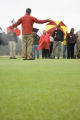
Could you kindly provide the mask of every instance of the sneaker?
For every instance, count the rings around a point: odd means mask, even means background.
[[[23,60],[28,60],[25,58],[23,58]]]
[[[13,59],[11,56],[10,59]]]
[[[18,59],[15,57],[11,58],[14,59]]]

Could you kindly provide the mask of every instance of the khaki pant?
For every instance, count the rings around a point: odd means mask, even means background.
[[[26,35],[28,34],[22,36],[22,57],[25,59],[32,59],[32,48],[33,42],[33,38],[32,34],[30,34]]]
[[[58,48],[58,50],[57,57],[60,58],[61,46],[61,41],[54,41],[52,54],[53,59],[55,56],[56,48]]]
[[[9,41],[10,54],[10,57],[14,58],[15,56],[16,58],[16,42],[14,41]]]
[[[80,42],[78,41],[77,40],[76,47],[76,52],[77,58],[80,58]]]

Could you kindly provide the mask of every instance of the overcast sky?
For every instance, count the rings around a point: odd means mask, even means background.
[[[61,20],[65,23],[68,28],[69,31],[71,27],[74,27],[75,28],[75,32],[79,30],[80,28],[80,0],[0,0],[0,27],[2,27],[2,28],[6,33],[6,27],[7,27],[11,24],[11,20],[14,18],[16,22],[20,17],[21,17],[25,15],[25,10],[30,7],[32,9],[32,13],[31,15],[39,19],[43,19],[42,20],[46,19],[51,18],[51,20]],[[41,25],[35,24],[34,23],[34,27],[40,28],[41,30],[42,31],[45,27],[46,24]],[[21,26],[18,27],[21,29]]]

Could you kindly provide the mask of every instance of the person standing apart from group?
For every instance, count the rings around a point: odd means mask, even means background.
[[[31,15],[31,10],[32,9],[28,8],[27,7],[25,16],[21,17],[14,25],[13,23],[13,27],[17,27],[18,25],[22,24],[22,54],[23,60],[32,60],[33,59],[32,55],[32,51],[33,39],[33,34],[32,36],[33,28],[33,24],[36,23],[41,24],[52,21],[48,19],[46,20],[40,20],[32,16]]]
[[[10,30],[7,35],[7,39],[9,43],[10,53],[10,59],[16,59],[16,46],[18,41],[17,36],[15,32],[14,33],[12,28],[10,28]]]

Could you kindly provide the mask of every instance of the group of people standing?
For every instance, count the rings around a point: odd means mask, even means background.
[[[60,28],[60,25],[58,25],[57,24],[56,29],[51,36],[50,34],[49,36],[49,32],[48,34],[44,29],[43,33],[44,34],[40,37],[38,50],[37,51],[42,49],[42,58],[49,58],[54,59],[56,55],[59,60],[60,56],[62,45],[63,47],[63,53],[62,51],[63,55],[63,59],[67,58],[68,59],[80,58],[80,31],[78,31],[75,35],[74,32],[74,28],[71,28],[71,29],[70,33],[65,32],[67,33],[65,34],[63,33]],[[56,52],[57,47],[58,49]]]
[[[32,9],[28,8],[27,7],[25,16],[21,17],[16,23],[12,25],[12,27],[16,27],[21,24],[22,26],[22,56],[23,60],[34,60],[35,58],[35,51],[37,51],[37,58],[39,58],[39,50],[43,49],[42,50],[42,58],[49,58],[54,59],[56,55],[57,53],[57,58],[59,59],[60,58],[61,48],[62,42],[63,44],[63,58],[66,58],[66,56],[69,60],[69,58],[74,58],[74,47],[76,43],[80,44],[80,40],[78,40],[78,42],[77,41],[79,33],[78,35],[78,32],[75,36],[74,32],[74,28],[71,29],[70,33],[66,33],[66,35],[61,31],[60,26],[61,25],[57,25],[56,28],[57,28],[53,33],[52,35],[51,35],[44,30],[42,35],[40,36],[37,35],[37,33],[33,32],[33,24],[36,23],[42,24],[45,23],[52,21],[48,19],[46,20],[38,20],[37,18],[33,17],[29,14],[31,14],[31,10]],[[76,48],[80,49],[80,46],[77,44]],[[58,48],[58,52],[56,53],[56,48]],[[67,49],[67,57],[65,54],[65,53]]]

